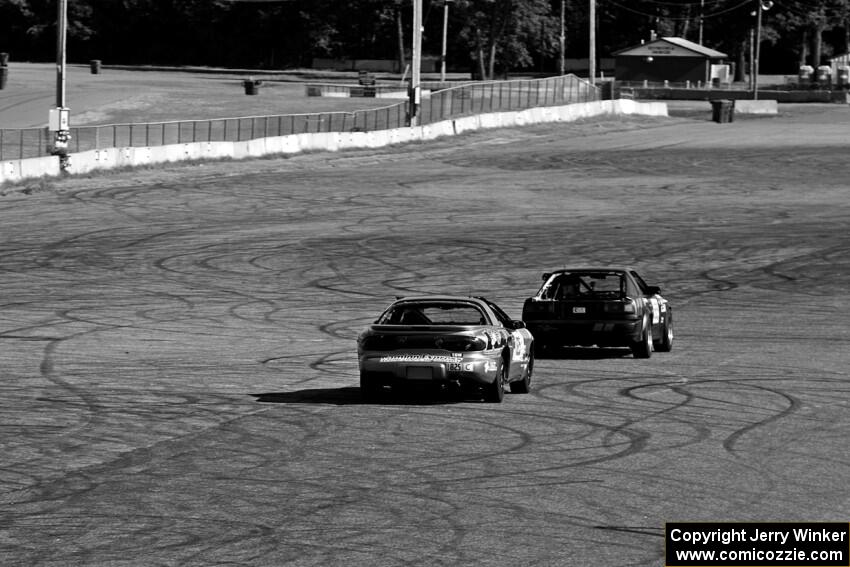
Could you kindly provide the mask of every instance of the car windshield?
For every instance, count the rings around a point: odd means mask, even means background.
[[[568,273],[558,273],[548,280],[541,290],[540,296],[545,299],[618,298],[624,294],[625,285],[623,275],[617,272],[570,272]]]
[[[482,325],[487,324],[485,314],[478,306],[468,303],[446,302],[404,302],[391,307],[378,319],[377,324],[398,325]]]

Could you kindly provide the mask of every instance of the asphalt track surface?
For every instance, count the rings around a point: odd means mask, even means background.
[[[663,530],[667,521],[847,521],[850,502],[848,343],[850,248],[847,155],[850,126],[847,106],[784,107],[780,116],[713,124],[707,107],[701,116],[597,121],[485,132],[394,148],[129,171],[0,189],[0,453],[0,565],[573,566],[662,566]],[[509,394],[501,405],[439,394],[362,403],[357,385],[355,335],[397,295],[437,292],[486,294],[518,318],[523,299],[537,289],[542,271],[575,263],[631,264],[658,286],[676,309],[674,350],[637,361],[624,349],[570,349],[537,363],[530,395]]]

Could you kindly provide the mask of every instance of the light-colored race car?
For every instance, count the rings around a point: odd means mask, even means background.
[[[372,400],[390,389],[412,385],[456,386],[465,391],[481,392],[489,402],[502,402],[507,387],[514,393],[527,393],[530,388],[534,363],[533,337],[521,321],[513,320],[499,307],[485,298],[453,296],[423,296],[398,299],[389,306],[377,320],[360,334],[357,340],[361,391],[365,400]]]
[[[660,287],[648,285],[635,270],[627,267],[588,267],[563,269],[543,274],[543,284],[535,296],[528,298],[524,304],[522,318],[535,338],[539,354],[567,345],[611,347],[630,347],[635,358],[649,358],[653,351],[670,352],[673,344],[673,318],[672,307],[660,294]]]

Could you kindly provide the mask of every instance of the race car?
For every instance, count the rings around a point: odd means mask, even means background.
[[[357,340],[361,392],[365,400],[372,400],[392,389],[413,385],[453,386],[462,391],[483,393],[485,400],[501,403],[507,387],[514,393],[529,393],[534,363],[533,338],[521,320],[513,320],[495,304],[485,298],[435,295],[399,298],[390,305],[375,322],[362,331]]]
[[[649,358],[654,350],[664,352],[671,351],[673,343],[673,319],[672,308],[660,294],[660,287],[647,285],[635,270],[627,267],[587,268],[563,269],[543,274],[543,285],[535,295],[525,300],[522,315],[527,328],[536,339],[538,354],[565,346],[629,347],[635,358]]]

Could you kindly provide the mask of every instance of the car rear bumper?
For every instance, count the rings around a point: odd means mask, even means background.
[[[368,352],[360,354],[359,363],[361,374],[378,384],[390,385],[405,383],[450,383],[484,385],[492,384],[496,378],[501,359],[501,351],[495,350],[472,353],[465,353],[461,356],[455,354],[440,354],[420,352]]]
[[[536,321],[526,321],[526,327],[531,332],[538,344],[553,344],[572,345],[627,346],[636,341],[640,340],[642,332],[642,325],[640,320],[594,320],[574,321],[552,320],[540,320]]]

